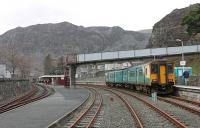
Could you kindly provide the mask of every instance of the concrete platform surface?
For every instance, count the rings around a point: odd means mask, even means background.
[[[70,111],[81,103],[88,96],[89,92],[85,89],[79,89],[81,88],[76,89],[72,89],[61,87],[54,87],[56,91],[57,92],[53,95],[44,99],[32,103],[21,107],[14,110],[9,111],[0,115],[0,128],[44,128],[62,116],[66,113],[70,112]]]
[[[181,85],[175,85],[175,87],[182,88],[191,89],[200,90],[200,87],[198,86],[193,86]]]

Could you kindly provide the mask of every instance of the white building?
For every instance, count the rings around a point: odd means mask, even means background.
[[[4,64],[0,64],[0,78],[11,78],[11,73],[7,70],[6,69],[6,65]]]
[[[105,70],[109,70],[122,69],[122,64],[119,64],[115,63],[113,64],[105,64]]]

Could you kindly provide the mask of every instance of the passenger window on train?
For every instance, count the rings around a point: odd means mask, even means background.
[[[168,73],[173,73],[173,65],[171,64],[167,64],[167,69]]]
[[[156,64],[152,64],[151,67],[151,73],[158,73],[158,65]]]
[[[143,75],[143,70],[141,70],[143,69],[139,70],[139,75]]]
[[[135,76],[135,72],[132,72],[132,70],[129,74],[130,77],[134,77]]]

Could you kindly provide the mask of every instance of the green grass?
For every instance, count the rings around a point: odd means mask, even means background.
[[[200,73],[200,54],[195,54],[193,55],[185,55],[185,58],[184,58],[186,61],[186,67],[192,67],[193,75],[197,76],[198,75],[199,77]],[[177,56],[179,57],[168,57],[167,59],[171,60],[171,61],[175,62],[175,66],[178,67],[180,66],[180,62],[182,58],[180,57],[182,56]]]

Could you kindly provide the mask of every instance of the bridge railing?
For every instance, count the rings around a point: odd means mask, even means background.
[[[145,57],[157,56],[161,56],[174,55],[181,54],[182,52],[182,48],[180,45],[179,47],[175,47],[157,48],[144,49],[136,50],[123,51],[107,52],[98,53],[82,54],[78,54],[76,59],[77,59],[78,64],[80,62],[99,61],[108,60],[120,59]],[[190,46],[183,46],[183,53],[186,54],[192,53],[196,53],[200,52],[200,45],[194,45]]]

